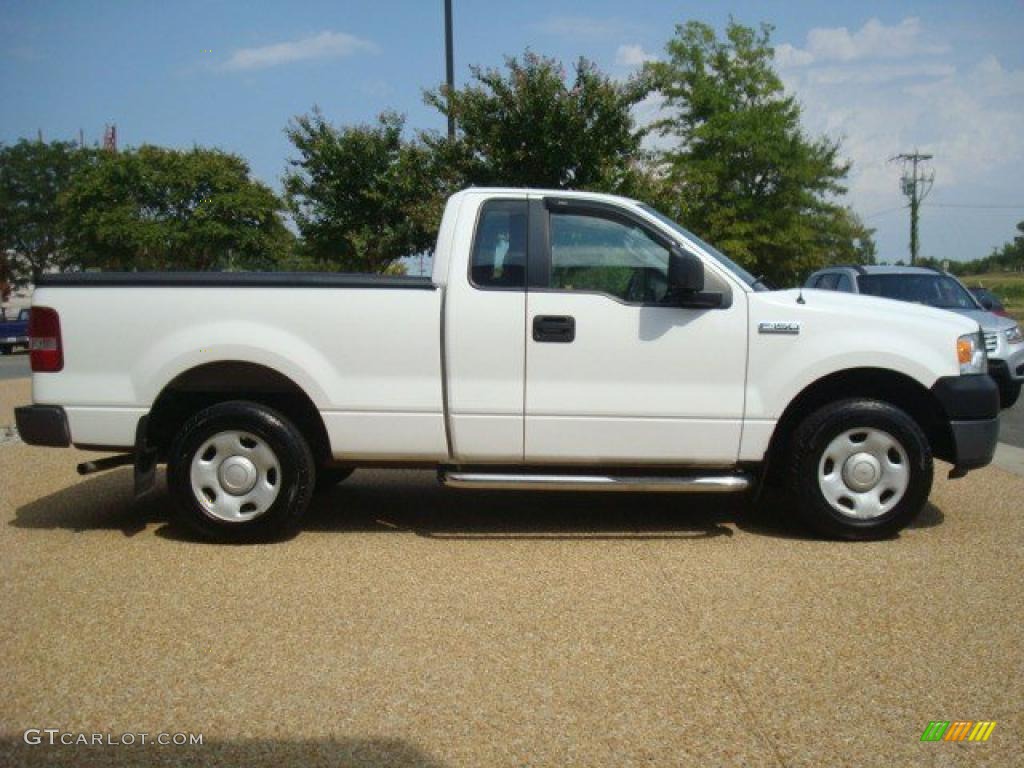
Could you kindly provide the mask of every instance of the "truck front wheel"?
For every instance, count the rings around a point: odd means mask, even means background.
[[[282,538],[296,529],[309,504],[315,483],[315,464],[308,444],[296,427],[281,413],[260,404],[244,401],[230,401],[214,405],[196,414],[181,428],[172,445],[168,459],[168,484],[176,505],[179,521],[204,538],[223,541],[258,541]]]
[[[864,399],[849,399],[825,406],[810,414],[798,427],[791,443],[794,447],[790,480],[802,518],[818,532],[830,537],[861,540],[885,538],[894,535],[916,517],[927,501],[933,478],[932,454],[926,437],[919,426],[907,413],[888,403]]]

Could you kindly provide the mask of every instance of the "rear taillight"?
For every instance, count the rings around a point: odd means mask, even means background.
[[[30,365],[33,372],[56,372],[63,369],[63,357],[61,333],[59,315],[55,309],[44,307],[32,307],[29,320]]]

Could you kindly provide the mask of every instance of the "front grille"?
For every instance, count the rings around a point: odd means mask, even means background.
[[[983,334],[987,353],[992,353],[996,351],[998,343],[998,337],[996,332],[986,332]]]

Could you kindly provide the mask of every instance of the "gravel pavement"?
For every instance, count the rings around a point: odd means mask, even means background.
[[[84,453],[0,445],[0,654],[0,765],[328,765],[333,766],[1024,765],[1024,654],[1021,627],[1024,616],[1024,480],[992,467],[951,483],[940,471],[930,505],[914,526],[892,541],[854,544],[816,541],[795,525],[779,499],[752,513],[734,498],[459,492],[438,488],[430,472],[360,472],[314,505],[302,534],[283,544],[238,547],[196,543],[167,523],[168,499],[163,489],[147,502],[132,502],[130,469],[81,478],[73,470]],[[202,732],[203,746],[29,746],[22,739],[27,727],[77,733]],[[930,720],[997,720],[987,743],[921,743],[920,736]],[[0,385],[0,425],[14,402],[27,398],[27,383]]]

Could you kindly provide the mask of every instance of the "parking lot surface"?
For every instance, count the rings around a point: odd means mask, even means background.
[[[19,350],[10,355],[0,355],[0,381],[21,378],[30,376],[29,356],[26,351]]]
[[[939,471],[931,504],[915,524],[893,541],[851,544],[815,540],[794,524],[780,499],[753,511],[735,499],[658,496],[457,492],[438,488],[431,473],[362,471],[314,503],[302,534],[281,544],[237,547],[197,543],[169,524],[167,495],[133,503],[129,469],[79,479],[73,465],[89,454],[0,444],[0,657],[5,665],[0,698],[0,765],[208,764],[373,766],[704,765],[1020,765],[1024,760],[1024,653],[1022,649],[1024,480],[993,467],[951,483]],[[203,746],[30,746],[22,738],[28,728],[90,733],[203,733]],[[995,720],[997,725],[986,743],[922,743],[919,737],[931,720]],[[27,392],[27,381],[0,385],[0,424]]]

